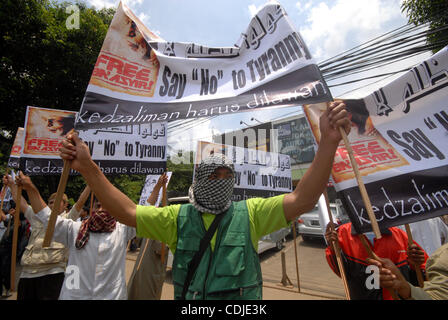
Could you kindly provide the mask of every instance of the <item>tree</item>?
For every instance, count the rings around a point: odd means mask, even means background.
[[[416,25],[420,24],[429,23],[429,31],[427,37],[427,42],[431,45],[433,53],[435,53],[447,45],[448,45],[448,1],[446,0],[404,0],[401,6],[402,12],[406,12],[409,22]]]
[[[0,129],[10,133],[10,138],[0,134],[1,145],[7,144],[11,147],[17,128],[24,125],[26,106],[34,106],[79,111],[93,68],[114,13],[113,9],[96,10],[88,7],[82,3],[75,3],[80,10],[79,14],[80,18],[79,29],[67,29],[66,21],[70,14],[66,13],[66,9],[71,3],[53,3],[46,0],[2,0],[0,4],[0,106],[3,113],[7,115],[0,118]],[[10,152],[2,149],[0,152],[9,154]]]
[[[173,172],[169,185],[168,184],[169,197],[173,197],[184,196],[188,195],[189,188],[192,183],[193,179],[193,163],[194,155],[193,151],[184,151],[189,153],[185,160],[191,160],[186,163],[175,164],[172,160],[168,159],[167,164],[167,171]]]
[[[79,111],[93,68],[115,11],[111,9],[95,10],[80,2],[75,2],[79,9],[80,20],[79,29],[67,29],[66,20],[72,14],[65,11],[71,3],[57,3],[46,0],[1,0],[0,5],[0,108],[5,116],[0,117],[0,169],[4,172],[17,128],[24,125],[26,106],[32,106]],[[168,170],[174,172],[168,190],[177,195],[186,195],[192,180],[193,164],[182,164],[178,165],[168,162]],[[139,175],[115,176],[108,177],[112,183],[129,196],[134,202],[138,202],[146,177]],[[60,176],[36,176],[31,178],[39,189],[44,199],[48,199],[49,195],[57,190]],[[66,192],[72,205],[83,189],[85,184],[81,176],[69,177]]]
[[[114,9],[106,9],[98,10],[91,8],[80,2],[75,3],[79,9],[79,29],[67,29],[66,20],[72,14],[65,11],[71,3],[57,3],[46,0],[1,0],[0,5],[0,105],[3,115],[0,119],[0,168],[4,171],[18,126],[23,127],[27,106],[32,106],[79,111],[93,68],[115,11]],[[57,188],[59,177],[32,177],[45,199]],[[72,178],[67,190],[68,196],[76,199],[84,186],[81,177]]]

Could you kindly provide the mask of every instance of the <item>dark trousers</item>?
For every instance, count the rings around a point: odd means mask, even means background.
[[[59,296],[63,284],[64,278],[64,273],[58,273],[34,278],[20,278],[18,286],[17,300],[57,300]]]
[[[5,247],[0,247],[0,292],[1,290],[1,285],[4,285],[7,290],[11,289],[10,288],[10,284],[11,280],[10,281],[11,271],[11,248]]]

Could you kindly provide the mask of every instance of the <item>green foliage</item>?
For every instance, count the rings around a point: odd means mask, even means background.
[[[80,10],[80,18],[79,29],[68,29],[65,22],[71,13],[66,13],[66,9],[71,3],[58,3],[45,0],[1,0],[0,5],[0,105],[3,115],[0,119],[0,170],[5,171],[14,138],[18,127],[23,127],[27,105],[34,106],[79,111],[92,71],[114,13],[114,9],[95,10],[80,2],[75,2]],[[34,182],[41,192],[44,199],[57,190],[59,176],[55,177],[32,177]],[[85,184],[81,177],[71,177],[66,192],[71,202],[76,201]]]
[[[193,176],[193,153],[192,150],[189,154],[189,159],[192,161],[185,161],[188,163],[184,163],[176,164],[169,160],[167,162],[167,171],[173,172],[168,188],[169,193],[169,197],[173,197],[182,196],[188,195],[188,190],[192,182]]]
[[[98,10],[88,7],[82,2],[74,3],[80,8],[80,29],[68,29],[65,23],[70,14],[65,11],[71,2],[59,3],[47,0],[1,0],[0,5],[0,107],[5,116],[0,117],[0,170],[4,173],[17,128],[24,125],[26,106],[33,106],[78,111],[80,107],[95,63],[114,13],[115,9],[106,9]],[[174,164],[169,160],[166,170],[174,172],[168,188],[171,196],[186,195],[192,182],[193,164]],[[146,176],[130,175],[108,177],[110,181],[134,201],[138,202]],[[33,181],[39,189],[44,200],[57,190],[60,176],[31,177]],[[71,204],[75,202],[86,185],[81,176],[69,177],[66,192]]]
[[[134,203],[138,203],[145,181],[146,176],[142,175],[124,175],[122,176],[112,176],[108,177],[112,184],[113,184],[131,199]]]
[[[55,3],[44,0],[2,0],[0,4],[0,107],[6,116],[0,117],[0,129],[12,133],[10,139],[0,136],[1,144],[9,144],[9,150],[0,150],[7,158],[17,129],[23,125],[27,105],[77,111],[79,110],[95,63],[114,13],[112,9],[98,11],[87,7],[82,3],[76,3],[80,10],[80,20],[79,29],[67,29],[66,20],[70,14],[66,13],[66,8],[70,3]],[[7,161],[2,157],[2,162]]]
[[[433,46],[433,52],[435,53],[447,45],[448,45],[448,29],[440,29],[447,26],[448,22],[448,0],[404,0],[401,6],[402,12],[406,12],[409,22],[416,24],[429,23],[430,31],[427,36],[427,42]]]

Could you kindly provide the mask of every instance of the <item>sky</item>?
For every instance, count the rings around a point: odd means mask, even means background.
[[[359,45],[407,23],[407,19],[400,9],[401,0],[279,0],[296,28],[304,39],[313,57],[317,63]],[[246,30],[251,18],[268,0],[123,0],[148,28],[167,41],[180,42],[192,42],[208,46],[233,46],[239,38],[241,33]],[[169,145],[192,143],[199,139],[211,141],[211,135],[241,128],[270,120],[293,115],[302,111],[300,106],[280,109],[223,116],[199,124],[192,129],[175,135],[169,135]],[[360,98],[365,96],[381,86],[393,80],[393,77],[352,92],[355,87],[363,86],[368,83],[359,83],[352,85],[337,87],[331,90],[333,97]],[[104,7],[118,7],[119,0],[84,0],[88,5],[100,9]],[[427,54],[400,62],[394,69],[397,70],[417,64],[429,56]],[[387,73],[392,70],[388,66]],[[254,116],[258,120],[251,120]],[[240,124],[240,120],[246,123]]]

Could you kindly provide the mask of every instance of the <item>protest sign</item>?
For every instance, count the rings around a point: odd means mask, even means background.
[[[208,47],[192,43],[167,42],[149,30],[126,5],[120,3],[110,26],[97,60],[75,125],[76,129],[95,128],[147,123],[151,122],[190,119],[277,107],[285,107],[331,100],[331,95],[320,72],[300,34],[294,29],[290,20],[283,8],[277,2],[269,2],[252,18],[248,27],[233,47]]]
[[[59,155],[59,150],[66,135],[74,126],[75,112],[62,110],[40,108],[28,106],[25,121],[25,130],[22,141],[22,149],[20,157],[20,168],[27,176],[44,175],[60,175],[62,172],[63,162]]]
[[[9,168],[18,169],[20,164],[19,162],[21,153],[23,140],[24,128],[19,127],[16,134],[12,149],[11,150],[10,156],[8,160],[8,166]]]
[[[447,135],[448,127],[448,111],[446,103],[448,95],[448,49],[446,48],[412,69],[399,78],[362,99],[343,100],[352,116],[352,128],[349,138],[354,154],[372,203],[372,207],[380,228],[406,224],[446,214],[448,207],[448,163],[447,159],[448,151]],[[337,150],[332,171],[332,178],[357,232],[371,231],[370,222],[366,215],[366,209],[362,203],[345,147],[341,144]],[[321,105],[306,105],[304,109],[316,139],[320,140],[318,118],[323,110]]]
[[[111,127],[98,129],[80,130],[79,135],[88,146],[92,155],[92,159],[96,162],[104,174],[108,175],[113,174],[160,174],[164,172],[166,167],[167,151],[167,138],[166,123],[161,122],[137,125],[131,125],[119,127]]]
[[[161,173],[165,170],[167,153],[166,146],[167,140],[166,123],[159,122],[140,125],[133,125],[116,128],[112,127],[100,129],[80,130],[79,135],[89,147],[93,159],[98,165],[104,174],[138,174]],[[28,107],[27,111],[23,141],[24,147],[20,158],[21,168],[26,175],[52,175],[61,174],[63,169],[63,162],[59,155],[59,151],[66,134],[73,128],[76,112],[62,110]]]
[[[147,175],[144,186],[142,190],[141,195],[139,202],[139,205],[149,205],[147,201],[147,200],[151,194],[158,180],[161,175]],[[158,196],[157,200],[154,206],[158,207],[163,195],[161,191]],[[168,186],[169,183],[172,175],[172,172],[166,172],[168,180],[166,184]]]
[[[255,197],[270,197],[291,192],[293,188],[291,174],[290,158],[286,155],[232,146],[199,141],[196,156],[195,165],[199,164],[201,160],[213,153],[218,154],[223,154],[233,161],[235,170],[235,182],[232,200],[237,201],[244,200]]]
[[[295,116],[290,118],[278,120],[279,121],[274,122],[272,128],[277,130],[277,134],[278,152],[280,153],[289,155],[291,159],[291,165],[293,165],[310,162],[314,159],[314,138],[304,115],[298,118]]]

